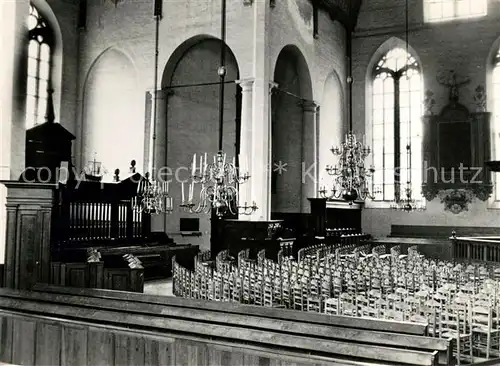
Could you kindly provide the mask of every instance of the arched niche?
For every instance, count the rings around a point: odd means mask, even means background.
[[[143,95],[138,86],[136,71],[131,59],[121,50],[114,48],[110,48],[102,53],[93,64],[88,72],[84,87],[83,110],[81,166],[83,167],[94,157],[103,164],[108,171],[107,179],[111,179],[116,168],[120,169],[122,177],[128,172],[131,160],[136,160],[138,171],[142,171],[144,122],[143,111]]]
[[[221,40],[210,36],[200,35],[185,41],[173,52],[164,69],[161,84],[163,98],[158,102],[167,104],[158,108],[157,129],[162,132],[157,138],[155,149],[165,149],[163,156],[159,156],[156,163],[158,167],[166,165],[172,173],[170,190],[171,196],[181,198],[182,181],[186,181],[185,192],[187,197],[187,182],[193,157],[196,152],[199,161],[200,154],[206,153],[209,160],[213,158],[219,149],[219,104],[220,98],[218,69],[221,62]],[[235,81],[239,79],[239,69],[237,61],[231,49],[225,44],[225,66],[227,70],[224,91],[224,110],[222,146],[229,162],[238,154],[241,108],[241,90]],[[169,232],[179,232],[179,218],[184,217],[199,217],[200,231],[206,234],[210,232],[210,215],[205,213],[197,214],[186,213],[175,204],[174,212],[166,218],[165,229]],[[200,243],[204,248],[209,249],[209,235],[204,235]],[[195,187],[194,202],[199,196],[200,187]],[[162,128],[163,123],[166,128]]]
[[[330,149],[334,146],[339,146],[343,142],[343,138],[345,131],[344,121],[345,113],[345,104],[343,88],[337,72],[333,71],[328,76],[324,85],[323,98],[321,102],[321,108],[319,128],[319,165],[318,163],[319,173],[320,185],[329,185],[331,179],[325,170],[327,165],[333,165],[337,163],[338,158],[331,153]]]
[[[272,168],[271,201],[271,210],[272,214],[307,212],[309,206],[307,198],[314,196],[315,176],[316,168],[311,166],[317,163],[316,158],[316,113],[313,112],[311,77],[307,63],[301,51],[295,45],[288,45],[283,48],[278,56],[274,71],[274,80],[278,85],[278,89],[273,91],[271,102],[272,143]],[[281,163],[286,170],[279,171],[275,168]]]

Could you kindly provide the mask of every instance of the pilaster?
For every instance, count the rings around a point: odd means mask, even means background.
[[[241,173],[250,173],[250,179],[246,182],[240,185],[239,190],[239,205],[244,206],[246,202],[249,206],[255,200],[252,196],[251,192],[251,187],[253,182],[253,178],[251,170],[252,152],[252,141],[253,121],[252,116],[253,92],[254,78],[249,78],[236,81],[241,87],[241,123],[240,127],[241,131],[240,136],[240,148],[239,165]],[[240,215],[242,219],[246,219],[246,216]]]
[[[271,171],[270,166],[271,131],[269,81],[271,80],[271,66],[269,62],[268,42],[269,38],[268,34],[270,18],[269,9],[266,1],[256,1],[253,5],[254,14],[253,45],[254,50],[253,65],[254,77],[252,105],[252,138],[251,142],[252,159],[250,163],[251,167],[251,196],[259,208],[256,212],[251,215],[251,220],[269,220],[271,211],[270,198]]]
[[[317,196],[319,180],[318,157],[319,152],[318,145],[318,104],[313,101],[308,100],[304,100],[300,103],[303,109],[302,152],[302,193],[301,212],[310,212],[310,206],[308,198],[316,198]]]

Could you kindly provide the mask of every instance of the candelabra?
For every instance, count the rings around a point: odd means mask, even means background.
[[[140,180],[137,190],[137,196],[132,199],[132,206],[135,212],[142,212],[150,214],[170,214],[173,210],[173,199],[169,195],[169,182],[162,182],[154,180],[149,181],[146,173],[146,178]]]
[[[395,210],[407,212],[420,211],[424,211],[426,208],[424,204],[419,200],[417,200],[412,197],[412,193],[411,182],[407,182],[407,186],[404,190],[404,198],[401,197],[402,190],[400,189],[399,185],[396,185],[395,190],[396,194],[395,201],[391,204],[391,208]]]
[[[226,162],[226,154],[221,150],[213,157],[213,163],[207,164],[207,153],[199,157],[199,166],[197,166],[197,158],[195,153],[193,156],[193,162],[191,168],[191,180],[188,187],[188,196],[186,200],[184,182],[182,182],[181,189],[182,200],[181,207],[190,212],[196,213],[203,212],[208,213],[213,207],[216,211],[217,216],[223,216],[227,213],[249,215],[253,213],[257,208],[256,203],[248,204],[246,201],[244,205],[238,205],[239,195],[239,185],[246,182],[250,177],[249,173],[238,168],[234,158],[232,163]],[[197,185],[200,185],[200,193],[198,202],[194,202],[194,192]]]
[[[364,160],[371,152],[370,148],[359,142],[354,134],[351,131],[346,137],[344,143],[339,147],[334,147],[330,150],[334,155],[339,156],[339,161],[335,166],[327,165],[326,170],[329,175],[334,176],[331,192],[324,186],[318,191],[322,197],[332,199],[341,197],[350,202],[350,204],[357,199],[364,200],[367,198],[374,198],[369,188],[369,180],[372,176],[374,171],[373,167],[366,169],[364,166]]]

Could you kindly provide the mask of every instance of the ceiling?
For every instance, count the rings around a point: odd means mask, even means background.
[[[341,22],[345,26],[348,31],[354,31],[356,24],[362,0],[311,0],[315,3],[320,7],[328,11],[332,19]]]

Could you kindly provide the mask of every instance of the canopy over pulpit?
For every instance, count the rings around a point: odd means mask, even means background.
[[[66,129],[59,123],[55,123],[52,104],[51,92],[49,92],[49,96],[46,120],[45,123],[34,126],[26,131],[26,142],[25,169],[19,180],[32,183],[56,183],[59,179],[59,171],[62,162],[67,162],[67,167],[69,171],[68,178],[75,176],[71,166],[72,146],[72,142],[76,137]]]

